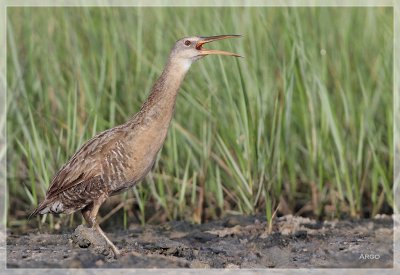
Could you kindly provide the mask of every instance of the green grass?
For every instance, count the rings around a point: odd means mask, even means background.
[[[345,217],[368,217],[380,213],[391,213],[393,205],[393,111],[392,104],[393,62],[393,14],[390,8],[240,8],[7,8],[8,152],[9,222],[14,225],[24,222],[24,215],[31,211],[43,197],[53,175],[82,143],[98,132],[124,122],[139,109],[164,65],[170,49],[177,39],[189,35],[243,34],[243,38],[215,43],[211,47],[233,51],[245,55],[244,59],[210,56],[194,64],[186,77],[178,97],[176,111],[167,139],[151,176],[133,190],[119,197],[130,202],[121,206],[121,221],[126,225],[133,212],[137,212],[142,224],[152,219],[155,212],[159,219],[186,219],[198,223],[203,218],[211,219],[227,213],[264,213],[270,221],[274,213],[311,215],[322,218]],[[131,198],[135,198],[137,210],[133,211]]]

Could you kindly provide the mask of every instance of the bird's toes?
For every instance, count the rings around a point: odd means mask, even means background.
[[[95,229],[86,227],[82,225],[79,225],[75,230],[72,237],[73,243],[80,248],[86,248],[96,253],[101,254],[107,256],[112,253],[110,248],[107,243],[104,239]]]
[[[125,255],[126,253],[127,252],[123,251],[120,250],[114,246],[110,246],[110,250],[112,251],[115,258],[117,259]]]

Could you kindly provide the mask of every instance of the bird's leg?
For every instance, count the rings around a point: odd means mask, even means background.
[[[101,205],[106,200],[106,196],[101,196],[100,198],[96,200],[91,204],[83,209],[81,212],[88,225],[97,231],[105,240],[112,250],[115,256],[116,257],[117,257],[121,254],[117,247],[110,241],[106,235],[102,230],[99,225],[97,221],[97,215]]]

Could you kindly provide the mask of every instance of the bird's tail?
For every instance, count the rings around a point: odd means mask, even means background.
[[[38,214],[44,214],[46,213],[42,212],[47,206],[48,202],[46,200],[42,202],[41,202],[37,208],[31,213],[29,214],[28,219],[29,220],[33,217],[37,215]]]

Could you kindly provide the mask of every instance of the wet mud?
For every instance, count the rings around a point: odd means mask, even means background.
[[[221,220],[198,225],[182,221],[175,221],[160,225],[132,226],[127,230],[113,231],[105,230],[107,235],[122,252],[122,256],[114,259],[112,252],[103,241],[87,228],[83,226],[64,234],[44,234],[33,232],[23,235],[7,234],[7,268],[234,268],[330,268],[334,267],[353,268],[391,268],[393,264],[393,221],[391,217],[386,216],[368,220],[320,221],[300,217],[286,216],[277,218],[269,233],[267,221],[261,216],[229,216]]]

